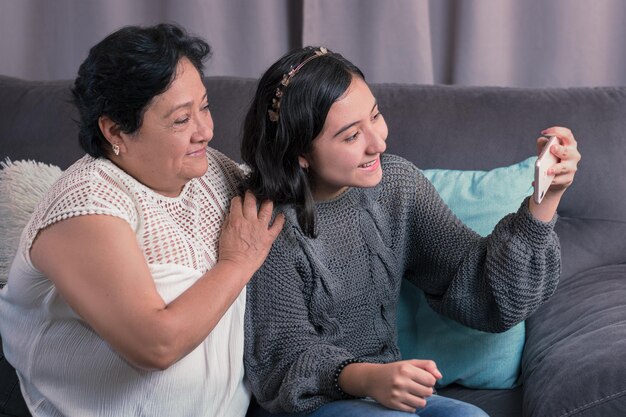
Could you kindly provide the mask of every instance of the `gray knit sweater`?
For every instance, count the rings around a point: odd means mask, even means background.
[[[316,204],[318,238],[307,238],[298,225],[293,207],[282,207],[287,220],[266,261],[248,285],[245,336],[245,368],[254,394],[261,405],[272,412],[309,412],[328,402],[341,398],[332,378],[339,364],[346,359],[359,358],[367,362],[384,363],[400,360],[396,331],[396,308],[402,278],[406,278],[424,291],[430,304],[436,311],[471,327],[490,332],[504,331],[527,317],[554,293],[560,272],[560,246],[553,227],[557,217],[547,224],[534,219],[528,209],[528,200],[524,201],[517,213],[508,215],[499,222],[490,236],[483,238],[460,222],[441,199],[432,185],[414,165],[397,156],[385,155],[382,160],[383,176],[381,183],[372,189],[351,188],[336,199]]]

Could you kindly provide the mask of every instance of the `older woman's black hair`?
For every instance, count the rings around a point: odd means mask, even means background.
[[[189,35],[181,28],[171,24],[161,24],[151,27],[128,26],[118,30],[108,36],[91,49],[87,58],[81,65],[72,92],[80,116],[79,125],[79,142],[83,149],[92,157],[106,157],[109,153],[110,145],[103,136],[98,124],[99,117],[105,115],[118,124],[123,132],[131,134],[138,130],[141,126],[145,109],[154,97],[164,92],[175,78],[177,65],[182,57],[186,57],[202,75],[203,62],[210,53],[210,47],[204,40]]]
[[[310,237],[316,237],[314,203],[309,175],[300,167],[298,157],[309,152],[313,141],[320,133],[332,104],[344,95],[355,76],[364,79],[363,72],[339,54],[330,52],[310,60],[295,74],[286,87],[281,86],[282,77],[316,52],[318,48],[306,47],[286,54],[267,70],[259,81],[256,93],[245,120],[241,151],[243,161],[252,169],[245,181],[245,187],[253,192],[259,199],[270,199],[276,204],[294,204],[297,211],[298,221],[305,234]],[[282,91],[278,120],[272,122],[268,114],[279,87]]]

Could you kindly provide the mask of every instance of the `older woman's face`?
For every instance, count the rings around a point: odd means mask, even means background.
[[[121,167],[141,182],[161,194],[169,196],[177,196],[186,182],[205,173],[208,167],[206,156],[206,146],[213,136],[213,123],[208,106],[206,91],[199,73],[188,59],[182,58],[178,65],[175,78],[167,90],[153,99],[146,109],[141,127],[136,132],[125,137],[124,142],[126,149],[120,162]]]

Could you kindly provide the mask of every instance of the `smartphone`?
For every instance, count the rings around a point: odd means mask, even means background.
[[[556,136],[551,136],[546,144],[543,148],[535,164],[534,189],[533,198],[536,203],[540,204],[544,196],[551,184],[554,177],[554,175],[547,175],[548,169],[559,162],[558,158],[550,152],[550,148],[555,144],[560,144]]]

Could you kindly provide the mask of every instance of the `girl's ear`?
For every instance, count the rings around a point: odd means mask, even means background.
[[[305,156],[301,155],[298,157],[299,164],[303,170],[307,171],[309,167],[309,163]]]

